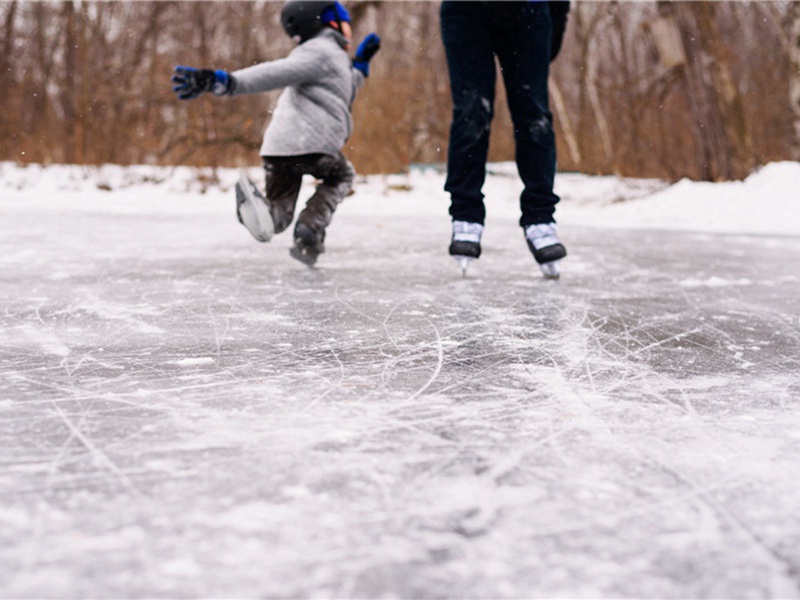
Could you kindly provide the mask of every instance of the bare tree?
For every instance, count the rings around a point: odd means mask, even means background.
[[[646,2],[574,2],[563,50],[551,69],[551,99],[562,169],[670,178],[724,179],[742,177],[758,164],[800,155],[800,2]],[[96,1],[24,2],[0,0],[0,159],[28,162],[147,163],[238,166],[258,163],[258,144],[280,92],[221,99],[207,96],[188,103],[175,100],[169,79],[175,64],[231,70],[284,56],[294,47],[279,25],[280,2],[108,2]],[[370,78],[354,106],[355,131],[345,150],[360,172],[396,172],[418,162],[444,162],[452,108],[445,59],[439,31],[438,2],[349,1],[357,42],[372,29],[383,36],[383,47],[373,64]],[[514,154],[514,138],[502,84],[498,84],[489,159],[510,161]],[[791,110],[775,99],[790,98]]]
[[[0,49],[0,87],[14,99],[14,79],[12,75],[12,66],[14,58],[14,42],[16,38],[15,30],[17,18],[18,2],[10,2],[4,6],[4,13],[2,13],[2,45]],[[13,134],[11,120],[0,120],[0,154],[7,156],[12,152],[9,142]],[[7,109],[18,114],[19,106],[10,102]]]
[[[745,120],[742,98],[732,75],[731,60],[721,36],[717,20],[718,7],[712,2],[689,2],[685,3],[659,2],[660,14],[675,17],[681,30],[683,43],[688,59],[682,70],[682,77],[685,93],[692,110],[696,146],[700,151],[703,178],[712,180],[731,179],[745,176],[754,167],[752,143]]]
[[[794,137],[792,141],[792,153],[794,159],[800,161],[800,1],[791,2],[789,17],[791,28],[790,51],[790,98]]]

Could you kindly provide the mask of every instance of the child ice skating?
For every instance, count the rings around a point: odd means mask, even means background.
[[[294,230],[294,243],[290,251],[293,257],[311,266],[324,250],[325,232],[338,205],[352,188],[355,170],[340,151],[353,130],[351,109],[357,91],[369,75],[369,62],[380,47],[380,38],[374,33],[367,36],[359,46],[352,62],[347,53],[352,34],[349,14],[342,4],[329,0],[289,0],[282,9],[281,22],[285,32],[299,44],[287,57],[231,72],[178,66],[172,78],[179,99],[193,99],[208,91],[218,96],[260,93],[284,88],[264,135],[260,151],[266,175],[266,196],[243,174],[236,186],[236,203],[238,219],[258,241],[266,242],[292,224],[303,175],[309,174],[321,181],[299,215]]]

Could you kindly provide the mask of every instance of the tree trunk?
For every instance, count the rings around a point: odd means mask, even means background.
[[[66,0],[62,6],[62,19],[64,35],[64,68],[60,94],[60,101],[64,130],[64,162],[72,164],[77,162],[78,156],[78,112],[76,106],[79,88],[78,83],[79,73],[78,73],[76,21],[76,10],[71,0]]]
[[[12,53],[14,37],[15,18],[17,9],[17,2],[11,2],[7,7],[3,25],[3,33],[4,37],[0,54],[0,88],[12,98],[16,97],[13,92],[14,82],[12,75],[13,58]],[[0,124],[0,149],[6,157],[14,151],[12,138],[14,134],[15,124],[10,120],[2,120]],[[12,105],[10,109],[15,111],[19,109]]]
[[[704,38],[707,53],[713,59],[711,68],[713,97],[718,111],[721,117],[721,124],[724,129],[723,135],[728,150],[727,157],[728,162],[721,175],[726,179],[743,178],[750,173],[755,166],[753,143],[746,124],[742,97],[734,80],[732,70],[730,53],[723,42],[716,19],[717,6],[712,2],[696,2],[691,4],[698,16],[698,21],[702,35],[707,32]]]
[[[795,1],[791,3],[790,12],[791,33],[790,48],[790,99],[794,134],[792,146],[792,155],[795,160],[800,161],[800,1]]]
[[[562,92],[554,77],[550,79],[549,88],[553,100],[554,108],[554,113],[560,124],[567,146],[572,163],[577,166],[581,164],[581,157],[579,143],[572,122],[572,118],[568,109]]]
[[[592,134],[588,114],[590,111],[595,127],[601,127],[598,111],[602,112],[602,108],[597,105],[597,94],[594,65],[598,58],[591,55],[593,42],[603,16],[603,7],[598,8],[588,3],[583,3],[576,5],[572,20],[580,51],[580,62],[578,104],[577,108],[578,122],[577,128],[580,133],[578,140],[578,153],[586,163],[579,165],[580,169],[586,172],[602,172],[608,165],[602,160],[591,161],[589,157],[598,157],[601,150],[607,163],[609,157],[607,145],[603,144],[598,149],[596,143],[596,136]]]
[[[675,4],[670,2],[659,2],[659,9],[662,14],[674,12],[681,31],[688,58],[683,72],[685,89],[696,125],[695,138],[702,158],[701,177],[713,181],[736,179],[745,177],[754,166],[753,144],[746,125],[742,99],[733,78],[730,56],[724,46],[717,23],[717,6],[712,2],[691,2]]]

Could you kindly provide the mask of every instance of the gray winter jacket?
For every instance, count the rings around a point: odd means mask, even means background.
[[[352,67],[352,61],[344,49],[345,40],[338,32],[326,28],[313,38],[299,45],[285,58],[263,63],[233,72],[234,85],[231,91],[233,95],[257,93],[284,88],[264,135],[260,152],[261,156],[289,156],[315,153],[334,154],[341,150],[352,131],[351,109],[357,90],[363,84],[364,75]]]

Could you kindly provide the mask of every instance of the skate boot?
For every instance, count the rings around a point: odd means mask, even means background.
[[[558,279],[560,275],[558,268],[558,262],[567,255],[567,251],[557,236],[557,228],[555,223],[531,225],[525,228],[525,236],[528,246],[546,279]]]
[[[270,212],[268,202],[263,196],[254,183],[247,176],[243,170],[235,187],[236,195],[236,209],[239,222],[245,226],[254,238],[260,242],[267,242],[274,236],[274,224]]]
[[[483,229],[483,224],[454,220],[452,224],[453,230],[452,238],[449,248],[449,253],[459,264],[462,270],[462,276],[466,277],[466,271],[471,261],[480,257],[481,251],[481,247],[480,242]]]
[[[311,267],[315,264],[319,255],[324,252],[324,242],[325,234],[324,230],[320,232],[316,232],[308,225],[302,222],[298,222],[294,231],[294,244],[290,250],[290,255],[295,259]]]

